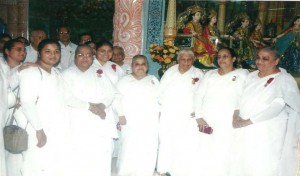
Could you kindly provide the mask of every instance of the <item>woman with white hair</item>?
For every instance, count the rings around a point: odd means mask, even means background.
[[[159,130],[160,145],[158,159],[158,165],[157,169],[160,174],[167,173],[171,174],[172,176],[181,175],[195,175],[195,170],[193,164],[197,163],[196,159],[194,155],[197,150],[198,135],[199,134],[196,120],[194,118],[193,97],[198,85],[202,80],[203,75],[202,71],[194,67],[193,64],[195,58],[193,51],[184,49],[179,52],[177,60],[178,60],[178,64],[168,69],[164,74],[161,80],[159,102],[161,106],[161,112]]]

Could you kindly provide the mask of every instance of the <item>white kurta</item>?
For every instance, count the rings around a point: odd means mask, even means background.
[[[1,128],[0,133],[0,175],[2,176],[6,176],[5,156],[3,138],[3,129],[7,115],[8,105],[8,94],[7,89],[8,91],[8,84],[2,67],[0,64],[0,130]]]
[[[197,89],[198,85],[202,80],[203,74],[200,70],[192,66],[188,71],[183,74],[180,73],[178,69],[178,65],[175,65],[167,70],[161,79],[160,92],[161,115],[160,118],[159,133],[160,143],[157,168],[160,173],[168,172],[173,176],[191,175],[191,176],[195,175],[196,168],[194,166],[199,158],[195,157],[195,156],[199,142],[199,134],[196,119],[191,117],[191,115],[194,111],[193,104],[195,90]],[[196,82],[192,80],[196,79],[200,79]]]
[[[102,69],[103,71],[108,77],[114,86],[116,86],[117,82],[125,75],[125,73],[122,68],[115,63],[114,63],[108,60],[103,66],[96,58],[93,63],[93,67],[95,67],[97,69]],[[114,66],[117,69],[113,69]]]
[[[99,117],[88,110],[72,108],[70,108],[71,132],[72,155],[71,160],[72,164],[70,168],[73,176],[93,176],[97,175],[106,176],[110,176],[111,170],[111,159],[112,139],[116,134],[115,126],[108,115],[104,120]],[[98,103],[102,103],[109,107],[114,97],[114,89],[109,80],[102,73],[101,77],[98,77],[95,69],[91,68],[84,72],[80,71],[76,66],[72,66],[63,73],[64,78],[71,88],[72,93],[78,98],[87,102]]]
[[[238,100],[242,93],[244,83],[248,73],[248,71],[243,69],[238,69],[224,75],[220,75],[217,68],[216,70],[212,70],[206,73],[203,80],[200,84],[195,97],[195,106],[196,118],[203,118],[213,129],[213,133],[209,135],[201,133],[201,153],[201,161],[199,164],[199,175],[212,176],[227,176],[229,167],[228,164],[228,160],[230,156],[230,151],[232,144],[233,135],[232,118],[238,102]]]
[[[29,139],[28,150],[24,154],[23,176],[63,176],[67,175],[66,171],[67,157],[67,149],[69,149],[69,134],[70,130],[69,121],[66,112],[68,96],[68,90],[66,84],[58,70],[53,67],[50,74],[42,69],[39,70],[37,67],[31,67],[20,72],[20,96],[22,108],[23,111],[30,124],[27,128],[29,135]],[[45,146],[41,148],[37,147],[36,131],[41,129],[43,129],[47,137],[47,142]],[[79,101],[77,106],[88,108],[88,103],[81,105]],[[74,105],[77,102],[73,101]]]
[[[120,67],[123,69],[124,73],[129,74],[133,73],[132,72],[132,69],[130,64],[125,63]]]
[[[250,118],[253,124],[236,130],[234,146],[231,164],[230,176],[273,176],[280,175],[280,160],[282,156],[283,147],[287,130],[287,120],[291,120],[291,116],[288,115],[288,110],[294,111],[299,115],[300,102],[299,91],[296,83],[292,76],[281,70],[281,72],[261,78],[258,77],[258,71],[252,72],[248,77],[246,81],[245,88],[239,103],[240,115],[244,120]],[[290,163],[290,170],[296,170],[294,163]],[[296,143],[294,144],[290,143],[290,145],[296,145]],[[273,82],[269,80],[273,78]]]
[[[121,67],[117,65],[117,64],[110,61],[108,61],[103,65],[96,59],[95,58],[92,67],[94,67],[96,70],[101,69],[104,73],[108,77],[114,87],[115,86],[118,82],[125,74]],[[118,119],[118,115],[117,117],[116,109],[114,105],[113,104],[110,108],[110,112],[108,115],[114,118],[117,125]],[[114,143],[113,151],[112,155],[113,157],[117,157],[119,148],[118,140],[115,140]],[[115,70],[114,68],[115,66]]]
[[[28,62],[32,63],[36,63],[36,62],[38,58],[38,52],[31,46],[33,45],[30,45],[26,47],[26,53],[27,51],[26,57],[24,61],[24,63]]]
[[[125,116],[127,123],[122,128],[120,138],[120,149],[117,164],[119,176],[152,176],[155,170],[158,146],[158,125],[159,115],[158,94],[159,82],[153,75],[149,75],[139,81],[130,74],[121,79],[117,85],[118,95],[118,99],[120,106],[118,112],[119,116]]]
[[[60,46],[61,44],[61,58],[58,66],[56,67],[62,71],[65,70],[70,67],[74,65],[75,51],[77,47],[77,45],[71,42],[66,46],[61,42],[59,41]]]

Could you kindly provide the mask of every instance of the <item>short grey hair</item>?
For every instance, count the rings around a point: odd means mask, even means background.
[[[276,60],[281,58],[283,56],[281,55],[280,55],[279,51],[274,47],[266,47],[259,50],[260,51],[267,51],[272,53],[274,57],[271,58],[274,60]]]
[[[123,56],[125,56],[125,52],[123,48],[120,46],[114,46],[113,49],[116,49],[120,51]]]
[[[183,49],[181,50],[180,50],[177,56],[177,61],[179,61],[182,56],[182,55],[187,54],[191,57],[192,57],[193,61],[195,60],[195,56],[193,51],[190,49]]]
[[[137,59],[141,58],[145,60],[148,68],[149,65],[148,60],[146,56],[142,55],[135,55],[132,59],[132,65]]]

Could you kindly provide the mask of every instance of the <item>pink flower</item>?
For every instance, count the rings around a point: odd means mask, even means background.
[[[100,69],[99,68],[96,72],[98,77],[101,77],[101,74],[104,72]]]
[[[192,84],[194,84],[199,81],[199,78],[192,78]]]
[[[274,79],[275,78],[269,78],[264,86],[267,87]]]
[[[114,71],[116,72],[116,66],[117,65],[113,64],[111,66]]]

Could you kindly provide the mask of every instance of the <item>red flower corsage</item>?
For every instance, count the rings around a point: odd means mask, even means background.
[[[101,77],[101,74],[104,72],[100,69],[99,68],[96,72],[98,77]]]
[[[111,66],[114,71],[116,72],[116,66],[117,65],[113,64]]]
[[[192,78],[192,84],[194,84],[199,81],[199,78]]]
[[[269,78],[264,86],[265,87],[266,87],[275,79],[273,78]]]

